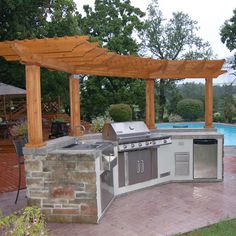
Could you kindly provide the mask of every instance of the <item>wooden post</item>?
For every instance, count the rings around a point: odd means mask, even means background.
[[[150,130],[155,128],[155,111],[154,94],[154,79],[147,79],[146,82],[146,124]]]
[[[211,78],[206,78],[205,81],[206,81],[205,86],[205,128],[212,128],[213,126],[212,122],[213,120],[213,79]]]
[[[71,134],[74,136],[79,136],[81,135],[80,118],[80,82],[78,78],[74,78],[73,74],[69,79],[70,95],[70,107],[71,125]]]
[[[43,143],[42,122],[41,101],[41,95],[40,74],[40,67],[37,65],[30,65],[26,64],[26,88],[27,110],[27,114],[28,136],[28,144],[25,145],[28,147],[40,147],[46,145]]]

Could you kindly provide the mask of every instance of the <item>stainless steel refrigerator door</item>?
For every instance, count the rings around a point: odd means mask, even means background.
[[[202,178],[203,179],[213,178],[217,178],[217,144],[204,144],[206,145],[198,144],[194,144],[194,162],[193,167],[194,179]]]

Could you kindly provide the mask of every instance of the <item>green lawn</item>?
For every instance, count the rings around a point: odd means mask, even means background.
[[[183,234],[180,235],[183,236],[236,236],[236,219],[231,219],[233,220],[228,220],[222,221],[218,223],[201,229],[195,230],[191,232]]]

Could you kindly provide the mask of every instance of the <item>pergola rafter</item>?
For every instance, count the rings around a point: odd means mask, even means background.
[[[80,122],[80,110],[78,107],[80,102],[79,93],[79,80],[73,75],[77,74],[134,78],[139,78],[146,79],[146,122],[149,128],[155,128],[154,84],[154,79],[201,78],[206,78],[206,128],[212,128],[212,80],[227,71],[221,70],[224,60],[158,60],[150,58],[141,58],[137,56],[121,55],[111,52],[104,48],[100,48],[98,42],[91,42],[89,36],[73,36],[71,37],[51,38],[24,40],[5,41],[0,43],[0,56],[4,57],[7,61],[19,61],[26,65],[27,108],[28,112],[29,146],[34,147],[43,145],[41,125],[39,123],[41,119],[40,103],[41,99],[40,90],[40,67],[44,67],[53,70],[63,71],[70,74],[70,87],[71,105],[71,116],[72,133],[78,135],[80,131],[76,130]],[[36,106],[33,105],[36,101]]]
[[[24,63],[34,63],[46,68],[63,71],[73,74],[77,73],[86,74],[92,74],[97,75],[96,71],[98,71],[99,75],[104,75],[104,73],[109,72],[109,76],[118,76],[116,72],[120,73],[119,77],[123,77],[142,78],[146,79],[153,78],[184,78],[188,77],[193,78],[201,78],[216,77],[225,72],[221,70],[224,60],[159,60],[148,58],[142,58],[135,56],[126,56],[107,51],[107,49],[99,48],[97,42],[89,42],[89,37],[85,36],[74,36],[72,37],[54,38],[42,39],[20,40],[0,42],[0,55],[4,57],[6,60],[13,61],[18,60]]]

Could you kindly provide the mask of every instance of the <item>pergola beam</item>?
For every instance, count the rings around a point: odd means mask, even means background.
[[[82,69],[77,69],[75,74],[93,75],[101,76],[105,76],[129,78],[139,78],[148,79],[149,77],[150,76],[146,73],[137,73],[137,71],[125,71],[125,67],[123,70],[110,71],[106,68],[92,69],[86,68],[88,69],[80,68]]]
[[[52,59],[45,58],[40,55],[34,54],[31,53],[28,48],[16,43],[15,42],[12,46],[13,50],[17,52],[20,57],[22,63],[25,64],[29,64],[29,63],[33,64],[37,64],[43,67],[50,69],[63,71],[69,73],[73,73],[75,69],[74,67],[67,64],[63,62],[57,61],[57,62]]]
[[[192,78],[196,78],[196,79],[209,77],[216,78],[220,75],[228,71],[223,70],[215,72],[203,72],[199,71],[200,72],[194,72],[194,70],[190,71],[186,71],[181,73],[182,72],[176,71],[171,71],[164,73],[160,73],[159,71],[149,74],[149,78],[158,77],[156,78],[169,79],[175,79],[180,78],[178,79]],[[212,70],[214,71],[214,69]]]

